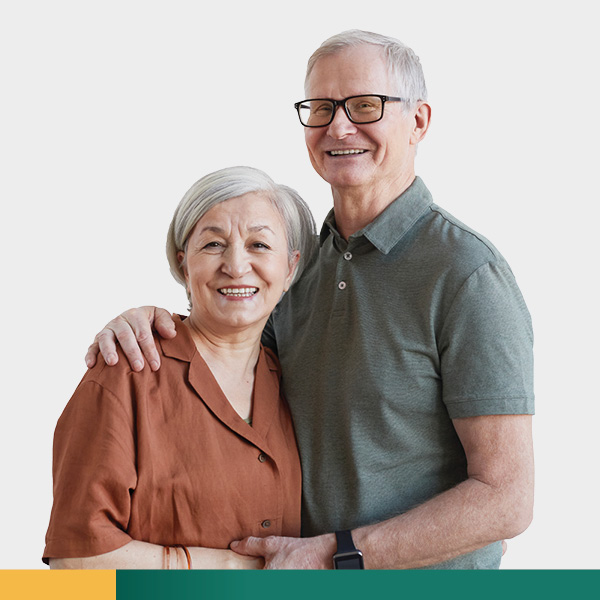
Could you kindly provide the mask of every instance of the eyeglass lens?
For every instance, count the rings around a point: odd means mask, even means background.
[[[367,123],[379,120],[382,116],[383,106],[383,102],[380,97],[367,95],[346,99],[346,108],[351,120],[356,123]],[[330,100],[310,100],[300,103],[298,110],[300,117],[302,123],[307,126],[323,126],[329,124],[333,119],[333,114],[335,107],[334,103]]]

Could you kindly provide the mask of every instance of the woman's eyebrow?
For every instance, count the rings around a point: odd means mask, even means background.
[[[206,231],[223,234],[225,230],[217,226],[205,226],[200,230],[200,234]]]
[[[272,233],[274,233],[272,229],[267,225],[256,225],[251,227],[250,228],[249,226],[248,231],[254,232],[258,232],[263,230],[267,230],[271,232]]]
[[[212,233],[223,236],[227,236],[226,230],[221,227],[214,225],[206,225],[198,232],[200,236],[201,235],[207,232]],[[275,236],[276,235],[272,228],[267,225],[258,224],[248,227],[247,231],[250,233],[256,233],[264,231],[268,231],[271,235]]]

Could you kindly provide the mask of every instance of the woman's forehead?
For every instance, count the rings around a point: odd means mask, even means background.
[[[194,232],[211,231],[217,233],[226,233],[234,229],[250,233],[270,232],[274,235],[285,235],[285,226],[279,212],[266,192],[254,192],[224,201],[211,208],[198,222],[194,228]]]

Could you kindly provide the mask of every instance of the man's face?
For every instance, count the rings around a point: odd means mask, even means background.
[[[317,128],[305,128],[305,137],[311,163],[319,175],[332,186],[334,192],[369,193],[387,194],[393,197],[397,188],[403,190],[414,177],[414,152],[417,141],[413,131],[415,127],[414,111],[404,113],[400,102],[390,102],[385,104],[383,120],[368,124],[353,124],[347,117],[342,107],[338,107],[333,121],[329,126]],[[372,94],[397,95],[398,91],[389,76],[385,62],[377,46],[361,45],[354,48],[347,48],[333,55],[324,57],[317,61],[308,81],[308,98],[329,98],[339,100],[358,94]],[[354,150],[352,154],[334,154],[340,150]]]

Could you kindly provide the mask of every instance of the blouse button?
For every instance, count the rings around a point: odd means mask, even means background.
[[[343,256],[345,260],[349,261],[351,260],[353,255],[352,254],[351,252],[346,252]]]
[[[267,456],[263,453],[261,452],[258,456],[258,458],[259,462],[263,463],[267,460]]]
[[[340,290],[344,290],[345,289],[347,284],[346,283],[345,281],[342,281],[338,283],[338,287]]]
[[[271,525],[271,521],[269,520],[264,520],[261,524],[262,527],[265,528],[269,528]]]

